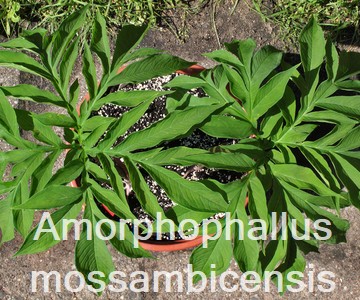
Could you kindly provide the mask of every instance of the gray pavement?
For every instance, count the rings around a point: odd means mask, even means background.
[[[315,291],[309,291],[308,287],[304,291],[297,293],[287,293],[281,298],[273,285],[270,292],[259,291],[250,293],[242,290],[238,290],[232,293],[221,291],[219,287],[212,291],[209,286],[201,293],[176,292],[168,293],[163,289],[164,277],[161,281],[159,293],[151,290],[153,271],[179,271],[185,276],[191,251],[184,251],[168,253],[155,253],[156,259],[130,259],[123,256],[111,249],[116,270],[121,271],[128,275],[135,271],[143,271],[148,273],[150,277],[150,291],[136,293],[128,290],[121,293],[111,292],[107,289],[100,298],[86,290],[76,293],[70,292],[63,288],[60,293],[56,293],[54,284],[50,284],[50,293],[45,293],[41,291],[31,293],[30,271],[58,271],[61,275],[62,281],[68,271],[74,271],[74,241],[70,239],[43,253],[35,255],[13,258],[14,254],[21,244],[19,235],[12,241],[0,248],[0,260],[1,264],[0,281],[0,299],[148,299],[291,299],[360,299],[359,275],[360,267],[360,242],[359,238],[360,224],[360,212],[352,207],[342,210],[342,216],[350,220],[351,226],[347,236],[348,243],[338,245],[323,245],[320,249],[320,253],[307,255],[308,270],[313,270],[316,274],[321,271],[330,271],[334,273],[335,290],[330,293],[322,293],[315,286]],[[184,43],[179,42],[166,30],[153,30],[146,38],[143,45],[159,47],[187,59],[199,62],[205,66],[210,66],[211,62],[204,58],[200,54],[218,48],[215,36],[210,25],[209,10],[191,23],[188,41]],[[275,44],[282,47],[276,37],[276,31],[267,24],[263,24],[258,16],[243,3],[238,8],[234,16],[228,17],[228,7],[223,7],[218,14],[219,33],[221,42],[228,41],[232,38],[242,38],[253,37],[261,44]],[[30,83],[46,88],[50,88],[45,81],[17,71],[0,69],[0,85],[13,85],[21,83]],[[25,107],[36,112],[43,112],[48,111],[48,106],[12,101],[13,105],[19,107]],[[80,72],[81,68],[79,62],[74,71],[74,76],[81,78]],[[234,261],[230,269],[240,274]],[[0,143],[1,151],[9,149],[4,143]],[[82,79],[82,95],[86,94],[83,80]],[[61,159],[56,166],[61,167]],[[305,277],[304,282],[308,282],[309,278]],[[126,283],[131,279],[125,278]]]

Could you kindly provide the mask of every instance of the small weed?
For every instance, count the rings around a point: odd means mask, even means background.
[[[332,38],[340,42],[351,43],[359,42],[360,36],[360,31],[359,27],[360,21],[360,0],[274,0],[270,1],[252,0],[255,8],[262,16],[266,20],[270,20],[279,26],[282,39],[286,42],[293,44],[298,38],[301,31],[313,15],[317,18],[319,22],[326,31],[331,34]]]
[[[16,20],[9,17],[2,17],[7,23],[2,23],[7,35],[10,35],[11,30],[17,35],[22,28],[34,27],[40,27],[48,29],[50,33],[54,32],[58,27],[68,16],[90,3],[90,7],[87,16],[87,20],[83,29],[83,35],[88,37],[91,30],[91,25],[95,17],[97,10],[104,16],[111,35],[115,33],[124,25],[129,24],[135,25],[150,24],[160,24],[171,27],[172,30],[180,39],[184,28],[174,28],[168,16],[172,16],[175,8],[181,19],[185,20],[189,14],[197,14],[208,0],[162,0],[158,1],[154,0],[93,0],[89,1],[73,0],[20,0],[16,1],[6,0],[0,1],[0,14],[5,15],[12,3],[17,4],[17,15],[19,19]],[[14,23],[20,21],[19,25]],[[185,27],[185,21],[183,23]]]

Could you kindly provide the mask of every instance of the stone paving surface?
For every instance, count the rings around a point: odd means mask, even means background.
[[[175,292],[167,293],[162,286],[164,279],[160,284],[159,292],[150,291],[137,293],[128,290],[121,293],[114,293],[106,290],[100,298],[86,290],[76,293],[67,292],[63,287],[60,293],[55,293],[55,286],[51,284],[49,293],[44,293],[41,289],[37,292],[31,293],[30,271],[58,271],[61,275],[62,281],[67,272],[75,270],[74,263],[74,241],[70,239],[43,253],[36,255],[14,258],[13,255],[21,244],[20,236],[0,248],[0,260],[1,264],[0,281],[0,299],[105,299],[253,299],[360,299],[359,275],[360,267],[360,242],[359,238],[360,224],[360,212],[353,208],[348,208],[342,211],[342,216],[350,220],[351,226],[347,236],[348,243],[339,245],[323,245],[319,254],[313,254],[307,255],[308,271],[313,270],[315,274],[324,270],[333,272],[336,276],[334,280],[336,287],[332,293],[322,293],[315,287],[314,292],[307,288],[303,291],[298,293],[287,293],[281,298],[273,285],[270,292],[258,291],[252,293],[240,290],[230,293],[223,292],[218,288],[211,292],[209,282],[206,289],[199,293]],[[189,60],[196,61],[207,67],[212,63],[199,54],[219,48],[210,23],[209,10],[205,11],[198,19],[191,22],[189,37],[186,43],[182,43],[176,40],[171,33],[165,30],[152,30],[143,42],[143,46],[151,46],[161,48]],[[233,38],[241,39],[249,37],[255,38],[260,45],[271,44],[281,47],[281,43],[277,40],[276,31],[267,24],[262,23],[261,19],[242,2],[233,16],[228,16],[229,6],[220,7],[217,20],[220,42],[228,41]],[[111,249],[116,269],[128,275],[135,271],[144,271],[148,273],[151,283],[153,271],[180,271],[185,277],[190,251],[184,251],[168,253],[155,253],[156,259],[130,259],[120,255]],[[21,83],[29,83],[45,88],[51,88],[46,81],[17,71],[0,68],[0,85],[15,85]],[[11,103],[17,107],[26,108],[38,113],[50,110],[44,105],[19,102],[15,100]],[[73,74],[80,77],[81,68],[78,62]],[[234,261],[232,262],[230,270],[236,271],[240,274]],[[9,149],[4,143],[0,143],[0,150],[5,151]],[[81,80],[83,96],[85,94],[84,81]],[[63,161],[59,160],[57,167],[61,166]],[[307,276],[303,282],[309,282]]]

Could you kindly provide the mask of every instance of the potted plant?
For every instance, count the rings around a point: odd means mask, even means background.
[[[39,57],[40,63],[23,52],[0,50],[0,64],[44,77],[54,85],[56,94],[30,85],[0,88],[0,135],[14,150],[1,153],[1,172],[10,167],[10,179],[1,181],[0,192],[7,195],[0,203],[0,226],[3,242],[12,240],[15,229],[26,239],[16,255],[30,254],[44,251],[60,242],[50,230],[51,220],[59,237],[64,236],[69,228],[61,226],[64,219],[76,219],[84,206],[84,225],[75,249],[75,265],[87,277],[93,271],[101,271],[106,276],[96,279],[109,282],[108,276],[114,269],[105,241],[98,237],[97,224],[102,223],[100,230],[103,236],[109,237],[113,231],[98,203],[102,204],[122,219],[136,220],[126,199],[124,178],[128,179],[142,207],[154,220],[154,227],[160,218],[173,220],[178,226],[184,219],[192,219],[199,223],[204,220],[200,233],[212,237],[193,252],[191,259],[194,269],[210,275],[214,263],[216,275],[226,270],[233,255],[242,271],[255,271],[262,276],[267,271],[277,270],[285,275],[293,270],[304,271],[305,261],[301,252],[315,251],[327,228],[332,231],[328,242],[344,242],[349,223],[323,207],[339,211],[342,206],[351,204],[358,206],[358,183],[354,181],[359,172],[357,152],[358,112],[356,106],[357,96],[332,96],[340,90],[358,92],[359,83],[348,78],[360,71],[360,67],[349,62],[358,54],[346,53],[339,56],[333,45],[325,41],[321,30],[314,20],[305,28],[301,38],[301,64],[290,66],[282,60],[282,53],[271,47],[265,47],[254,53],[255,45],[252,40],[236,41],[226,45],[228,50],[218,50],[207,55],[221,64],[194,76],[178,76],[167,85],[177,91],[118,92],[107,94],[109,87],[120,84],[135,83],[190,67],[192,63],[154,49],[134,49],[146,32],[146,27],[125,26],[118,36],[112,60],[103,17],[97,14],[90,47],[85,43],[83,56],[83,71],[89,94],[89,101],[83,101],[77,114],[76,106],[79,99],[79,85],[77,80],[70,83],[71,71],[78,53],[77,30],[81,27],[86,11],[86,7],[68,18],[53,35],[47,36],[44,30],[27,31],[23,37],[1,44],[2,47],[30,51]],[[241,172],[241,179],[225,184],[213,180],[189,181],[165,167],[170,165],[189,166],[200,164],[207,167]],[[239,139],[236,144],[216,146],[209,150],[185,147],[160,147],[161,143],[189,135],[197,127],[208,135],[223,138]],[[118,138],[143,115],[155,97],[168,94],[167,117],[149,127],[129,135],[114,146]],[[134,233],[119,221],[109,242],[122,253],[131,257],[151,257],[150,253],[135,245]],[[58,106],[66,109],[66,114],[39,114],[11,108],[7,96]],[[165,214],[147,185],[140,170],[145,170],[177,205]],[[129,107],[129,111],[117,119],[93,116],[92,113],[107,102]],[[37,227],[31,230],[35,210],[53,210],[50,218],[42,219]],[[52,175],[54,163],[63,151],[67,151],[64,167]],[[102,65],[102,77],[98,84],[92,52],[97,55]],[[323,124],[332,124],[331,129],[320,137],[310,135]],[[325,218],[327,226],[308,228],[306,217],[314,221]],[[187,90],[201,87],[207,93],[203,99],[192,96]],[[27,141],[20,136],[19,128],[32,132],[36,141]],[[218,212],[227,213],[218,223],[206,220]],[[52,131],[52,125],[64,128],[64,140]],[[324,82],[319,74],[326,56],[326,77]],[[66,186],[78,178],[78,188]],[[172,227],[160,226],[162,232],[172,232]],[[310,239],[294,239],[294,232]],[[235,221],[243,222],[243,235]],[[144,234],[150,229],[138,224]],[[100,182],[107,182],[112,189],[103,187]],[[189,234],[198,224],[186,228]],[[119,68],[125,64],[126,68],[118,74]],[[261,223],[257,228],[251,219]],[[294,227],[287,219],[296,220]],[[245,208],[247,197],[250,204]],[[290,78],[297,87],[290,84]]]
[[[304,272],[306,264],[303,254],[318,250],[319,242],[336,243],[345,242],[349,222],[340,217],[340,208],[350,205],[360,208],[359,200],[360,156],[359,98],[360,85],[354,76],[360,73],[360,53],[338,52],[330,40],[326,41],[321,28],[313,18],[302,32],[300,39],[300,63],[292,65],[285,61],[281,52],[268,45],[256,51],[256,44],[252,39],[225,44],[227,50],[217,50],[205,55],[220,64],[194,77],[182,76],[174,79],[167,85],[182,92],[187,89],[202,88],[210,98],[228,105],[225,109],[212,115],[210,120],[200,128],[213,137],[237,138],[238,142],[231,145],[219,145],[207,152],[176,159],[177,164],[200,164],[208,167],[246,172],[242,179],[238,181],[236,191],[216,185],[228,195],[230,220],[241,220],[248,225],[249,218],[257,221],[258,239],[250,238],[246,233],[254,228],[245,224],[245,234],[239,237],[239,228],[232,226],[232,241],[225,239],[225,231],[215,240],[210,241],[206,249],[200,246],[193,252],[190,260],[196,271],[201,271],[210,276],[213,265],[222,267],[215,270],[218,275],[228,268],[233,256],[242,272],[255,271],[263,280],[267,271],[281,272],[284,286],[295,284],[288,280],[286,275],[293,271]],[[177,97],[170,106],[173,111],[181,108],[187,96]],[[160,176],[156,179],[166,191],[169,187]],[[247,195],[249,199],[248,213],[243,206]],[[274,275],[274,280],[279,281],[279,277]]]
[[[83,219],[89,222],[84,225],[75,249],[75,262],[77,269],[86,276],[93,271],[102,271],[105,275],[104,281],[108,283],[108,276],[114,269],[111,257],[104,240],[97,235],[96,224],[107,218],[96,203],[103,204],[122,219],[136,220],[126,199],[124,182],[116,162],[126,167],[128,177],[139,201],[144,209],[151,217],[156,218],[158,214],[165,219],[166,215],[147,185],[139,169],[139,165],[149,153],[141,150],[151,149],[152,154],[162,150],[156,145],[188,135],[215,111],[224,107],[218,104],[190,107],[170,113],[162,120],[152,126],[131,135],[114,148],[113,143],[145,113],[152,101],[157,97],[172,92],[144,91],[106,93],[110,87],[121,84],[142,82],[155,77],[191,67],[192,63],[151,48],[136,49],[148,27],[125,26],[119,33],[112,59],[104,19],[97,13],[90,46],[85,42],[82,58],[83,67],[82,72],[87,84],[90,99],[81,102],[78,115],[77,108],[80,88],[78,80],[71,81],[72,70],[79,51],[77,32],[83,24],[87,9],[85,6],[65,20],[54,34],[47,36],[45,30],[39,29],[24,32],[23,36],[1,44],[6,50],[0,50],[0,65],[18,69],[44,78],[52,83],[55,93],[24,84],[10,87],[0,86],[0,137],[14,148],[10,151],[1,153],[1,174],[10,169],[7,179],[1,181],[0,190],[7,197],[0,201],[0,229],[2,234],[1,243],[12,240],[16,230],[25,240],[16,255],[34,254],[46,250],[60,242],[71,226],[63,226],[63,221],[76,219],[84,207]],[[153,257],[141,247],[135,247],[133,232],[125,225],[122,229],[116,228],[116,232],[109,242],[120,252],[131,257]],[[46,113],[41,114],[13,108],[7,99],[8,96],[64,108],[65,114]],[[213,193],[209,187],[197,182],[186,182],[185,190],[198,189],[191,197],[199,198],[201,192],[209,195],[214,204],[209,208],[210,212],[217,211],[220,202],[226,203],[221,193]],[[107,118],[91,114],[107,102],[128,107],[129,111],[118,118]],[[35,210],[52,211],[48,218],[42,218],[36,227],[32,228]],[[55,162],[63,151],[67,151],[64,166],[52,175]],[[102,66],[101,79],[98,83],[93,54],[97,56]],[[31,132],[35,140],[24,140],[20,134],[20,129]],[[53,131],[52,126],[64,128],[64,134],[61,138]],[[112,228],[105,224],[100,229],[105,236]],[[107,189],[100,185],[101,180],[109,182],[111,189]],[[76,188],[67,185],[76,179],[79,183]],[[38,56],[38,61],[31,57],[28,52]],[[119,230],[123,231],[124,238],[120,239]],[[100,162],[100,166],[93,162],[94,157]],[[166,232],[170,229],[165,225],[162,232]],[[51,231],[51,224],[56,229],[56,233]],[[177,150],[183,157],[185,151]],[[125,65],[124,69],[119,73],[119,68]],[[179,175],[174,181],[183,179]],[[144,232],[145,227],[139,224]]]

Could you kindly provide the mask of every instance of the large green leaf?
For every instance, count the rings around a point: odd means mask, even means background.
[[[251,83],[253,87],[258,88],[268,75],[280,64],[282,57],[282,52],[271,46],[265,46],[255,53],[252,60],[251,71],[252,69],[252,78]]]
[[[1,125],[10,133],[15,136],[20,136],[19,132],[19,128],[15,121],[17,118],[16,119],[16,114],[10,103],[6,98],[3,92],[1,90],[0,92],[0,125]]]
[[[97,147],[97,149],[101,151],[108,148],[112,147],[116,140],[121,136],[132,126],[142,117],[147,110],[150,104],[152,103],[152,99],[148,99],[131,110],[126,112],[119,117],[109,129],[106,134]]]
[[[78,30],[83,26],[86,15],[88,9],[88,5],[78,10],[65,19],[54,34],[53,34],[51,43],[52,49],[52,65],[57,66],[65,51],[68,45],[71,41],[75,35]]]
[[[104,74],[107,74],[110,70],[110,51],[109,40],[107,35],[106,24],[104,17],[97,10],[96,17],[94,22],[92,35],[91,46],[91,50],[97,54],[101,61],[103,68]]]
[[[67,91],[69,84],[70,79],[73,71],[76,60],[79,54],[79,39],[81,38],[77,37],[79,38],[75,39],[65,52],[61,62],[60,65],[59,73],[63,90]]]
[[[45,90],[40,89],[32,85],[28,84],[21,84],[11,87],[1,86],[0,88],[6,96],[12,96],[24,100],[28,100],[40,103],[51,104],[62,107],[66,107],[66,103],[62,99],[50,92]]]
[[[52,177],[50,181],[48,182],[47,186],[54,185],[62,185],[67,184],[73,180],[77,179],[77,178],[82,172],[84,168],[84,162],[79,159],[75,159],[77,160],[73,160],[68,163],[62,168],[57,171]]]
[[[360,111],[359,107],[360,100],[360,96],[356,95],[354,96],[335,96],[323,99],[317,101],[316,105],[322,108],[324,108],[336,111],[351,117],[354,117],[358,119],[360,118]]]
[[[132,91],[120,91],[109,94],[102,98],[97,101],[93,107],[93,110],[98,110],[101,106],[105,104],[112,103],[117,105],[130,107],[134,107],[142,103],[142,102],[146,102],[150,100],[153,100],[158,97],[172,93],[168,91],[138,90]]]
[[[151,253],[143,249],[141,246],[135,247],[134,242],[134,236],[126,224],[122,228],[122,232],[120,232],[120,224],[116,223],[117,232],[114,238],[110,239],[110,243],[111,243],[113,247],[121,253],[131,258],[154,258]],[[102,229],[106,235],[110,235],[110,227],[103,225]],[[119,237],[120,233],[123,238],[122,241]]]
[[[139,61],[137,61],[129,65],[109,82],[109,85],[117,85],[123,83],[139,83],[150,79],[156,77],[170,74],[179,70],[185,69],[189,67],[195,63],[191,62],[188,62],[177,57],[167,54],[160,54],[155,56],[151,56]]]
[[[115,49],[111,67],[112,71],[118,72],[118,70],[127,59],[125,58],[129,53],[133,49],[138,45],[144,36],[147,31],[149,27],[145,25],[142,26],[126,25],[120,31],[117,36]]]
[[[89,47],[87,43],[85,43],[84,48],[83,61],[83,65],[82,72],[85,78],[90,97],[90,100],[92,100],[96,94],[97,92],[97,84],[98,86],[97,80],[96,69],[94,61]]]
[[[47,209],[60,207],[68,205],[74,203],[79,200],[83,196],[84,190],[80,188],[74,188],[66,186],[58,185],[50,185],[34,195],[24,203],[14,207],[14,209]]]
[[[243,120],[236,119],[231,117],[219,115],[212,115],[209,122],[205,123],[200,129],[210,136],[221,138],[231,138],[238,139],[248,137],[255,132],[254,131],[252,124]]]
[[[209,168],[214,168],[230,170],[241,172],[249,171],[255,168],[256,162],[247,155],[243,153],[239,152],[228,153],[222,152],[217,152],[213,153],[209,153],[190,155],[182,159],[182,161],[187,162],[191,162],[194,164],[200,164],[205,166]]]
[[[320,26],[313,17],[307,25],[306,25],[301,34],[299,39],[300,45],[300,52],[304,70],[307,72],[317,69],[323,62],[325,54],[325,47],[326,43],[323,32]]]
[[[11,201],[9,197],[0,201],[0,231],[1,233],[0,246],[4,243],[13,239],[14,237],[14,229],[15,229],[13,221],[13,217],[11,209]]]
[[[124,160],[129,173],[129,177],[134,191],[138,200],[145,211],[156,220],[158,212],[164,220],[166,217],[163,210],[159,204],[157,199],[155,195],[151,191],[144,178],[140,171],[138,169],[135,163],[129,158],[125,157]],[[165,230],[169,229],[168,225]]]
[[[259,90],[256,95],[253,107],[253,114],[252,112],[253,117],[258,118],[264,114],[282,98],[285,92],[286,87],[290,78],[294,73],[298,66],[297,64],[291,68],[278,74],[273,77],[263,86]]]
[[[18,70],[41,76],[50,80],[51,80],[51,76],[47,70],[39,63],[35,60],[27,55],[23,53],[4,50],[0,51],[0,66],[4,66],[6,67],[18,69]]]
[[[143,130],[133,133],[114,149],[114,150],[122,152],[123,151],[133,151],[133,150],[150,148],[159,144],[165,141],[173,140],[189,133],[194,127],[202,122],[217,110],[221,109],[223,105],[212,105],[207,107],[191,107],[187,109],[179,111],[175,111],[166,116],[164,119]],[[183,122],[185,118],[188,122]]]
[[[144,168],[156,181],[165,191],[171,200],[180,205],[193,210],[203,212],[214,212],[214,213],[226,211],[227,205],[222,195],[212,190],[200,182],[190,181],[183,178],[175,172],[168,170],[162,167],[140,163]]]
[[[80,202],[76,204],[71,204],[64,207],[51,214],[50,216],[52,223],[50,228],[49,222],[44,222],[40,228],[40,224],[33,229],[26,238],[24,242],[16,254],[17,256],[20,255],[33,254],[45,251],[59,243],[60,243],[64,233],[64,229],[63,222],[65,219],[69,220],[76,219],[80,211],[83,204],[84,203]],[[48,231],[51,229],[55,229],[57,234],[60,239],[56,239],[57,237],[51,232]],[[34,238],[38,230],[43,230],[43,232],[38,235],[37,239]],[[68,231],[71,228],[67,228]]]
[[[214,265],[217,267],[214,270],[216,275],[219,275],[224,272],[228,269],[231,261],[232,253],[231,240],[227,240],[224,227],[221,234],[218,239],[208,241],[207,247],[203,249],[202,244],[192,252],[190,259],[190,263],[195,271],[199,271],[204,273],[209,278],[212,270],[211,266]],[[198,275],[196,275],[192,278],[194,283],[198,282],[202,278]]]
[[[90,273],[95,271],[102,272],[105,277],[97,275],[93,277],[106,283],[109,283],[109,274],[115,270],[112,260],[111,254],[107,248],[105,241],[99,238],[96,233],[96,228],[97,220],[95,216],[93,199],[88,195],[86,208],[83,217],[91,222],[91,226],[84,226],[80,238],[75,247],[75,264],[77,269],[84,275],[87,280],[87,282],[95,288],[100,288],[99,284],[89,281],[88,277]],[[91,235],[92,239],[88,239],[89,235]]]

